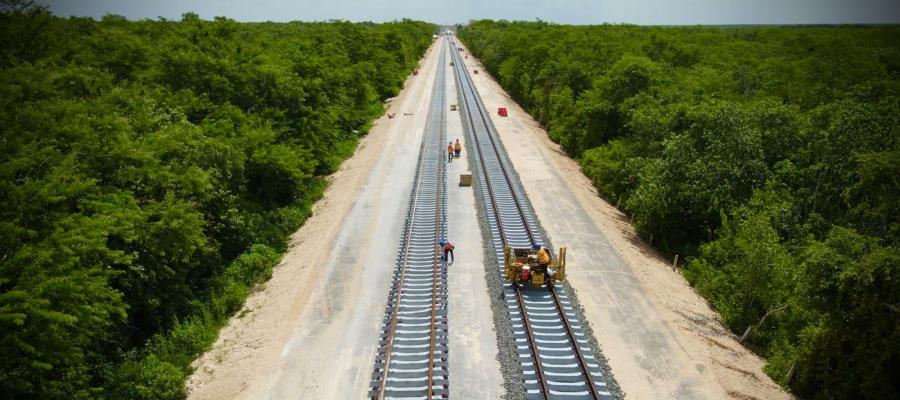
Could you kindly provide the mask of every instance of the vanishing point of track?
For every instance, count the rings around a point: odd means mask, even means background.
[[[503,290],[516,341],[518,358],[525,381],[524,386],[529,399],[604,399],[612,397],[565,289],[561,287],[542,289],[519,288],[507,282]],[[521,184],[514,172],[484,105],[455,45],[451,40],[457,87],[464,128],[469,145],[471,162],[482,197],[482,201],[501,280],[503,273],[504,245],[529,248],[538,242],[552,249],[548,239],[542,237],[541,231]]]
[[[380,343],[371,380],[369,396],[374,399],[414,398],[419,399],[445,398],[449,397],[447,297],[447,265],[442,261],[438,241],[446,236],[446,170],[442,144],[446,135],[445,62],[445,46],[441,46],[431,102],[406,218],[399,246],[395,269],[384,317]]]

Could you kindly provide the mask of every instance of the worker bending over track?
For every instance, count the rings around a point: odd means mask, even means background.
[[[453,251],[455,247],[451,242],[441,239],[439,243],[442,249],[442,261],[448,261],[448,253],[449,255],[450,263],[452,263],[454,259]]]

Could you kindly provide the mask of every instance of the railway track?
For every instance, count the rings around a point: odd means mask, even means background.
[[[415,398],[420,399],[445,398],[449,396],[447,299],[447,265],[442,261],[438,241],[446,236],[446,175],[443,143],[446,136],[446,98],[445,94],[446,46],[442,46],[427,120],[405,223],[401,237],[391,289],[385,311],[382,331],[368,395],[373,399]]]
[[[524,379],[524,385],[528,399],[608,399],[612,396],[565,288],[523,289],[506,282],[503,292],[516,341],[518,360]],[[527,247],[540,243],[552,250],[549,240],[544,236],[523,189],[499,139],[485,107],[458,51],[455,42],[451,41],[452,54],[464,130],[468,141],[471,164],[479,186],[484,213],[490,230],[490,244],[493,248],[502,282],[503,272],[504,246]]]

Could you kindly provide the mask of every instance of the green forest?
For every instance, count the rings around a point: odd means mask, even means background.
[[[767,358],[766,373],[803,399],[900,399],[900,223],[900,28],[893,26],[717,27],[644,27],[624,25],[570,26],[545,23],[482,20],[459,27],[459,37],[518,103],[548,130],[550,137],[577,159],[602,196],[630,216],[640,236],[670,258],[676,254],[687,260],[683,274],[705,296],[744,344]]]
[[[286,238],[302,223],[325,188],[324,176],[336,170],[383,109],[382,101],[396,94],[433,39],[434,25],[406,20],[389,23],[240,23],[224,18],[204,20],[189,12],[178,22],[163,19],[132,21],[111,14],[99,21],[88,18],[59,18],[27,2],[5,1],[0,6],[0,398],[69,399],[182,399],[190,362],[213,342],[221,325],[239,308],[256,283],[268,278],[286,246]]]

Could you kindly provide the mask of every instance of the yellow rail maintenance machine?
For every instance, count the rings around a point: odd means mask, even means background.
[[[559,254],[557,260],[552,260],[545,270],[541,268],[538,262],[538,251],[527,248],[513,248],[507,245],[505,248],[505,272],[506,278],[517,285],[523,286],[527,284],[535,288],[543,287],[544,285],[551,286],[558,282],[564,281],[566,276],[566,247],[559,248]]]

